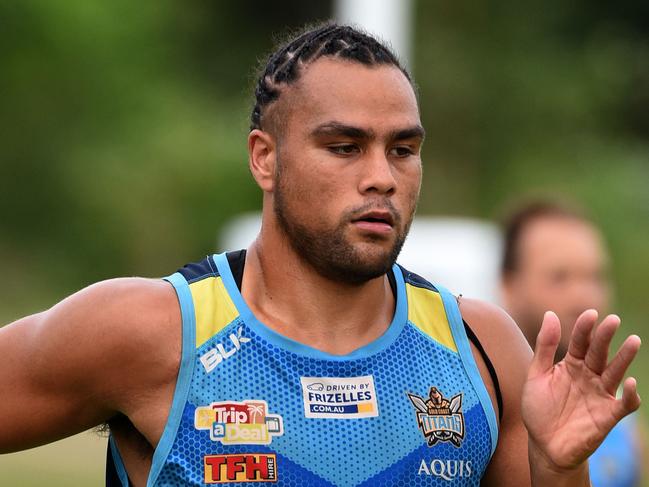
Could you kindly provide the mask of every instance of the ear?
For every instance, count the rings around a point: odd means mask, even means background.
[[[257,129],[250,131],[248,138],[249,168],[253,177],[261,189],[266,192],[272,192],[274,185],[274,178],[276,159],[276,142],[270,133]]]

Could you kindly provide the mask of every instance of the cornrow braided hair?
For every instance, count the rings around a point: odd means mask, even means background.
[[[299,78],[303,67],[324,56],[335,57],[360,63],[368,66],[379,65],[392,65],[400,69],[414,88],[410,75],[390,49],[373,37],[354,27],[332,23],[326,23],[313,28],[309,28],[282,45],[270,55],[258,79],[255,90],[255,104],[251,114],[250,130],[261,129],[263,116],[267,106],[280,98],[280,86],[295,83]]]

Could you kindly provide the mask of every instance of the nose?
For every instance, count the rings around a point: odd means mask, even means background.
[[[593,308],[597,309],[601,312],[606,307],[607,301],[607,292],[604,284],[593,279],[588,276],[580,276],[571,283],[572,285],[568,290],[568,294],[572,303],[582,310]]]
[[[361,172],[359,182],[359,191],[364,194],[367,193],[375,193],[390,196],[396,191],[396,180],[393,173],[394,169],[385,153],[381,150],[376,150],[367,153],[364,161],[359,166]]]

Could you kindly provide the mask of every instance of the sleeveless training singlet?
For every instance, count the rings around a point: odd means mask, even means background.
[[[642,470],[641,460],[642,456],[639,445],[637,417],[636,413],[626,417],[612,429],[602,443],[589,459],[589,469],[591,482],[594,487],[638,487],[641,483],[640,479]]]
[[[494,410],[475,363],[454,295],[395,265],[390,276],[396,295],[395,315],[387,331],[375,341],[345,356],[328,354],[286,338],[258,321],[242,298],[226,254],[220,254],[187,266],[167,279],[176,289],[181,308],[183,328],[181,365],[168,421],[155,452],[147,486],[255,485],[266,481],[281,486],[435,486],[439,485],[478,486],[498,440]],[[128,487],[128,478],[112,437],[109,448],[121,484]]]

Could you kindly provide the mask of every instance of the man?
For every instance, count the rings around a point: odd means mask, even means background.
[[[589,336],[598,319],[592,309],[579,316],[565,363],[555,368],[552,362],[560,331],[557,316],[546,314],[534,356],[510,317],[491,305],[454,296],[394,264],[414,214],[421,181],[420,151],[424,134],[411,78],[385,46],[352,28],[330,24],[311,29],[289,41],[272,55],[258,81],[248,143],[250,172],[263,192],[262,230],[248,250],[212,256],[163,280],[117,279],[90,286],[43,313],[28,317],[0,330],[0,383],[6,393],[0,405],[0,451],[11,451],[42,444],[108,421],[111,433],[109,466],[115,465],[113,481],[122,485],[194,485],[269,481],[285,485],[444,485],[451,480],[460,485],[588,485],[587,457],[614,424],[640,405],[634,379],[626,379],[622,400],[613,394],[640,345],[639,337],[628,337],[610,366],[606,364],[607,348],[620,319],[607,316]],[[429,411],[425,401],[433,386],[449,405]]]
[[[505,240],[502,270],[502,291],[505,307],[520,327],[530,344],[534,347],[540,321],[545,311],[551,309],[556,312],[564,328],[555,357],[556,363],[567,354],[572,325],[582,309],[591,308],[601,311],[608,309],[611,288],[608,276],[609,260],[601,234],[591,221],[568,207],[545,201],[538,201],[521,206],[505,223]],[[594,487],[628,487],[640,485],[641,457],[640,440],[634,414],[616,426],[590,459],[590,474]]]

